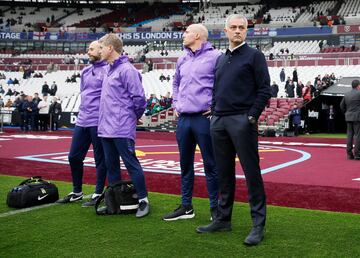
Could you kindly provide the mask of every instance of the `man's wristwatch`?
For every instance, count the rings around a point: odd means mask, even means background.
[[[256,124],[257,122],[256,118],[252,116],[248,116],[248,120],[250,124]]]

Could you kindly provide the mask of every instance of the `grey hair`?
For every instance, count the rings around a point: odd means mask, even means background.
[[[230,19],[231,20],[236,18],[237,19],[243,19],[245,22],[246,29],[248,26],[248,21],[246,17],[244,15],[240,14],[232,14],[228,16],[226,20],[226,24],[225,25],[227,29],[229,26]]]

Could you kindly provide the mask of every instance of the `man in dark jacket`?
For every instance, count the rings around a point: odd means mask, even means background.
[[[43,96],[44,96],[48,95],[50,91],[49,86],[45,80],[44,86],[43,84],[42,89],[42,91],[41,92]]]
[[[345,120],[347,124],[347,159],[353,159],[360,160],[360,80],[352,80],[352,90],[346,93],[340,104],[340,108],[345,114]],[[353,141],[355,138],[355,147],[353,153]]]
[[[61,116],[62,108],[60,103],[56,101],[58,100],[57,97],[55,97],[53,98],[53,102],[50,106],[49,110],[51,125],[51,130],[58,130],[58,124]]]
[[[247,33],[247,18],[238,14],[233,14],[226,19],[226,26],[224,30],[229,40],[229,49],[219,59],[215,68],[215,79],[211,109],[213,116],[211,120],[210,129],[219,177],[219,201],[217,218],[210,224],[196,228],[198,233],[222,231],[230,231],[236,181],[235,170],[235,156],[239,158],[244,172],[248,189],[248,195],[253,225],[251,232],[244,241],[244,245],[257,245],[263,240],[266,217],[266,197],[259,162],[257,121],[271,96],[270,77],[265,57],[261,52],[248,46],[245,41]]]

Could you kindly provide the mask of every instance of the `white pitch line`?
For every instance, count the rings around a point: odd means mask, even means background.
[[[25,208],[11,211],[0,214],[0,218],[6,217],[14,215],[31,211],[44,208],[53,206],[57,205],[61,205],[61,204],[54,202],[56,203],[51,203],[42,205]],[[92,195],[91,194],[83,197],[83,199],[90,199],[90,198]]]
[[[354,178],[356,179],[351,179],[355,181],[360,181],[360,178]]]

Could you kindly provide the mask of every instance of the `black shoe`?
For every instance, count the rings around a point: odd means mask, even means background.
[[[187,206],[181,205],[171,213],[168,214],[163,217],[163,220],[166,221],[172,221],[180,219],[189,219],[194,218],[195,214],[192,205]]]
[[[251,231],[244,241],[244,244],[249,246],[253,246],[258,244],[263,240],[265,231],[263,226],[255,226],[257,227],[253,227]]]
[[[210,215],[211,213],[210,221],[215,221],[215,220],[217,216],[218,208],[216,207],[212,207],[214,208],[210,208]]]
[[[82,207],[91,207],[95,206],[96,202],[100,196],[101,195],[97,195],[96,197],[89,199],[91,200],[82,204]]]
[[[197,233],[206,233],[219,232],[230,231],[232,230],[231,225],[232,224],[228,221],[222,221],[214,220],[213,222],[208,225],[204,226],[199,226],[196,230]]]
[[[82,191],[81,193],[74,193],[72,192],[67,195],[67,196],[62,199],[60,199],[57,201],[55,202],[58,203],[63,204],[73,202],[79,201],[83,199],[83,195]]]
[[[348,160],[353,160],[354,159],[354,155],[352,154],[348,154],[347,157]]]
[[[360,156],[356,156],[355,155],[354,160],[360,160]]]

